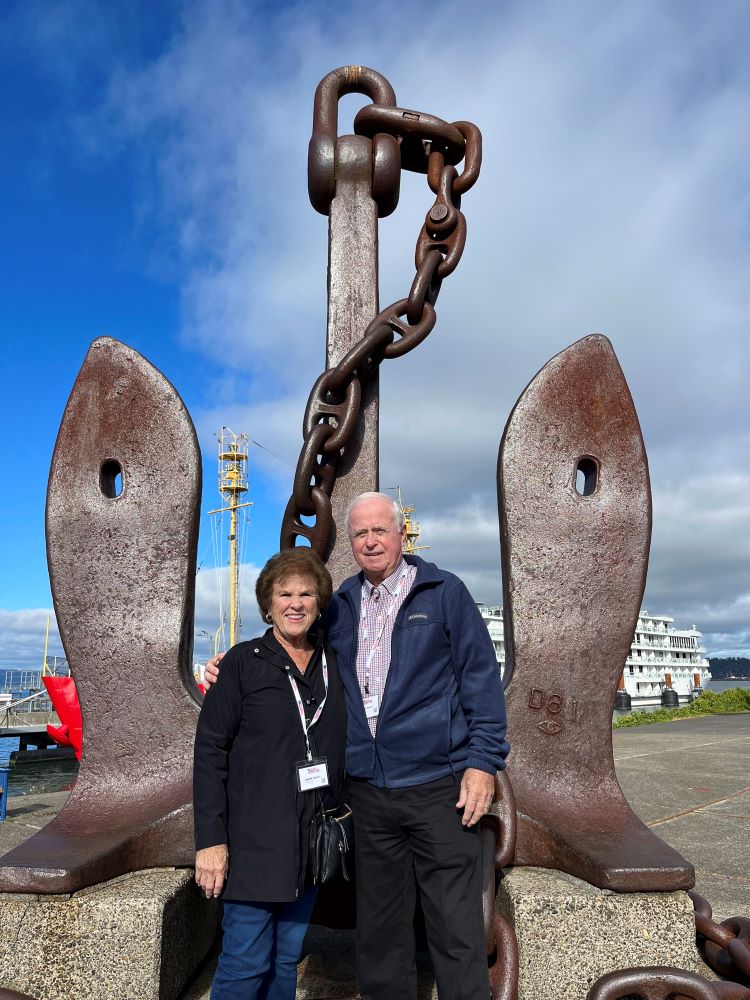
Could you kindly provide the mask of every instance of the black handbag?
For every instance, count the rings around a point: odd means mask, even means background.
[[[354,833],[352,812],[348,804],[344,803],[326,810],[321,807],[313,816],[310,823],[310,861],[313,884],[317,886],[324,884],[339,876],[351,882],[353,867],[353,849]]]

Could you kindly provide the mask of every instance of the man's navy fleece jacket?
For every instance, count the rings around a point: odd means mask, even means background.
[[[374,738],[369,730],[356,673],[357,639],[360,620],[362,573],[346,580],[333,597],[326,612],[326,637],[338,654],[339,670],[345,689],[348,712],[346,768],[350,776],[366,779],[381,787],[406,787],[429,782],[472,767],[493,774],[504,767],[509,748],[506,738],[506,715],[499,668],[486,624],[464,584],[457,577],[417,557],[405,556],[406,561],[417,566],[415,581],[398,614],[393,629],[390,665]]]

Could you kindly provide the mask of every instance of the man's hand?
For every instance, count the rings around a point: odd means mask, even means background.
[[[207,898],[214,898],[220,895],[228,870],[228,848],[226,844],[221,844],[196,851],[195,870],[195,879]]]
[[[219,673],[219,669],[218,665],[226,653],[221,652],[207,661],[204,670],[204,684],[206,691],[218,680]]]
[[[488,812],[494,799],[495,789],[495,780],[493,775],[475,768],[466,768],[461,781],[460,797],[456,805],[457,809],[464,809],[462,820],[462,826],[472,826]]]

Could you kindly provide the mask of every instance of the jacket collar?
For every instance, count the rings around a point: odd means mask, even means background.
[[[407,564],[417,566],[417,571],[412,590],[423,584],[434,584],[444,582],[438,568],[435,564],[427,562],[420,557],[404,554],[403,557]],[[350,592],[356,588],[360,590],[365,579],[364,572],[360,571],[359,573],[346,579],[339,588],[339,594],[351,597]]]
[[[294,666],[294,662],[275,637],[273,633],[273,629],[271,626],[254,644],[254,649],[268,661],[285,670],[288,664]],[[319,634],[311,631],[309,637],[314,648],[311,662],[315,657],[322,640]]]

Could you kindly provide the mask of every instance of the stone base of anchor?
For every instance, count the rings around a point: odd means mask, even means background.
[[[537,868],[514,868],[507,871],[496,896],[496,909],[514,928],[518,942],[519,975],[518,1000],[584,1000],[592,984],[604,973],[633,966],[670,965],[713,979],[717,978],[702,962],[696,948],[693,904],[685,891],[617,893],[601,889],[563,872]],[[298,971],[297,1000],[354,1000],[359,997],[355,965],[354,931],[310,925]],[[417,1000],[438,1000],[428,953],[417,952],[418,983]],[[209,1000],[213,966],[205,969],[185,994],[184,1000]]]
[[[128,875],[67,895],[3,894],[0,898],[0,986],[44,1000],[59,1000],[63,997],[85,997],[89,1000],[172,1000],[179,996],[210,949],[218,928],[219,904],[205,899],[195,885],[191,869],[157,869]]]
[[[629,967],[667,965],[716,979],[702,962],[696,948],[693,904],[685,891],[618,893],[599,888],[563,872],[538,868],[512,868],[502,880],[496,899],[496,910],[514,926],[518,942],[519,972],[518,1000],[584,1000],[592,984],[605,973]]]
[[[57,1000],[64,996],[85,996],[92,1000],[208,1000],[213,969],[197,970],[210,949],[218,931],[219,905],[205,900],[196,889],[190,870],[159,869],[130,875],[66,896],[7,894],[0,898],[0,986],[43,1000]],[[593,886],[566,873],[536,868],[514,868],[507,872],[497,893],[496,909],[515,928],[519,954],[519,1000],[584,1000],[591,984],[608,971],[635,966],[671,965],[715,979],[702,963],[695,946],[693,904],[685,892],[616,893]],[[332,1000],[357,998],[353,931],[310,926],[299,969],[298,1000],[326,997]],[[428,955],[418,953],[418,1000],[433,1000],[437,996]]]

